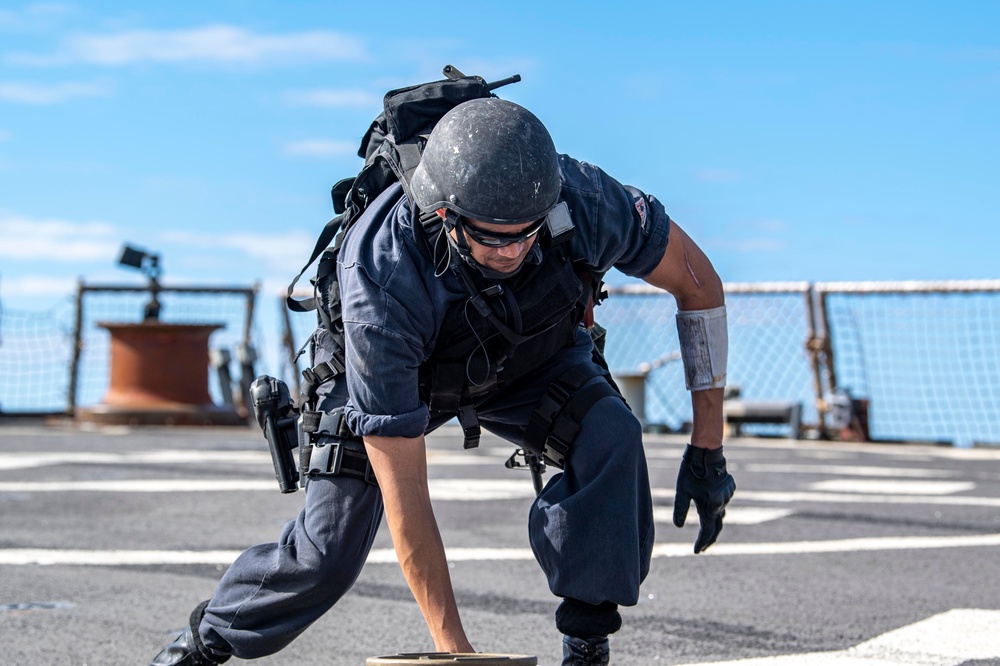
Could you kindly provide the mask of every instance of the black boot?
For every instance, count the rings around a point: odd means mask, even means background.
[[[594,638],[587,640],[570,636],[564,636],[563,643],[563,657],[562,666],[606,666],[610,663],[609,648],[609,642],[607,638]]]
[[[151,662],[150,666],[216,666],[223,663],[229,659],[229,655],[218,655],[211,651],[202,642],[197,630],[208,602],[203,602],[191,614],[189,625],[176,639],[162,650]]]

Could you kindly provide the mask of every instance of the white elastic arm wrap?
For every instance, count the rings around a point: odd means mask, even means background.
[[[678,311],[676,318],[687,390],[696,391],[725,387],[726,381],[728,350],[728,335],[726,306],[703,310]]]

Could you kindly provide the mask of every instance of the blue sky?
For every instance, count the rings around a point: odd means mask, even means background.
[[[725,281],[999,278],[997,218],[1000,207],[1000,4],[989,2],[724,2],[429,3],[233,2],[123,3],[3,3],[0,7],[0,298],[7,307],[42,307],[68,297],[78,276],[94,282],[139,282],[141,277],[114,265],[123,241],[161,252],[166,283],[250,284],[260,281],[266,294],[278,292],[300,268],[331,212],[329,186],[360,168],[356,147],[387,89],[438,78],[445,63],[493,80],[519,72],[524,80],[500,94],[529,107],[547,124],[559,148],[659,197],[676,220],[705,248]]]

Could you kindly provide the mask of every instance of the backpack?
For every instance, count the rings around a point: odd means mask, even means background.
[[[313,402],[318,385],[345,370],[342,364],[343,328],[338,291],[318,288],[336,271],[336,260],[346,232],[376,198],[394,183],[399,182],[408,196],[410,179],[419,162],[428,138],[438,121],[451,109],[466,101],[495,96],[492,90],[521,80],[520,74],[490,83],[478,76],[467,76],[450,64],[443,68],[445,79],[388,91],[384,98],[384,111],[373,121],[364,135],[358,153],[366,162],[357,175],[339,181],[330,189],[335,216],[323,229],[307,262],[288,286],[285,305],[293,312],[317,311],[320,326],[333,334],[334,342],[340,349],[330,365],[305,369],[300,402],[307,404]],[[300,278],[322,253],[316,276],[312,281],[315,293],[312,297],[300,300],[293,297],[294,288]],[[304,345],[295,356],[296,361],[306,350]]]
[[[396,181],[400,182],[408,197],[410,179],[419,162],[428,138],[437,123],[449,110],[468,100],[495,96],[492,90],[521,80],[520,74],[489,84],[480,76],[467,76],[451,65],[442,68],[446,79],[389,91],[384,98],[384,110],[372,123],[364,135],[358,153],[366,161],[358,175],[340,180],[330,189],[335,216],[323,229],[307,262],[288,287],[286,302],[290,310],[298,312],[317,310],[323,324],[332,330],[329,314],[315,297],[299,301],[292,297],[294,287],[305,271],[333,241],[333,255],[338,252],[345,232],[378,196]]]
[[[321,333],[323,349],[331,352],[330,359],[304,370],[298,405],[303,411],[305,432],[317,432],[323,417],[316,409],[317,390],[322,384],[345,371],[344,334],[339,291],[335,284],[337,258],[347,232],[379,195],[398,182],[411,202],[409,185],[429,136],[440,119],[451,109],[469,100],[495,96],[492,90],[521,80],[519,74],[490,84],[479,76],[466,76],[449,64],[443,70],[446,79],[389,91],[384,97],[384,110],[372,123],[364,135],[358,155],[366,160],[358,175],[338,181],[330,190],[336,216],[323,229],[306,264],[288,287],[286,301],[288,309],[297,313],[316,310],[319,320],[317,330],[295,358],[301,357],[310,341],[316,346]],[[570,296],[569,302],[576,302],[578,317],[566,319],[564,328],[572,329],[581,319],[595,341],[595,359],[607,371],[603,356],[604,329],[594,323],[592,307],[607,295],[602,290],[602,275],[570,270],[571,283],[546,280],[548,290]],[[551,327],[551,335],[544,336],[550,329],[522,336],[498,319],[492,307],[483,302],[483,293],[464,267],[455,272],[479,312],[506,341],[516,344],[538,335],[553,349],[541,348],[543,357],[557,350],[567,332]],[[460,394],[443,391],[429,395],[429,407],[456,413],[465,432],[466,447],[475,446],[479,438],[479,427],[472,404],[462,403]],[[301,300],[292,297],[295,284],[319,256],[313,297]],[[460,357],[462,370],[466,367],[460,342],[449,350],[450,354],[435,370],[445,375]],[[340,414],[335,431],[342,436],[351,436]],[[572,232],[554,240],[561,253]]]

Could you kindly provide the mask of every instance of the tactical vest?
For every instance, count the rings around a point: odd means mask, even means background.
[[[526,263],[518,274],[502,281],[486,280],[465,264],[454,266],[470,294],[449,305],[441,324],[433,351],[419,369],[419,395],[433,414],[457,415],[468,430],[468,422],[478,401],[536,368],[561,349],[573,343],[575,334],[592,302],[594,290],[587,276],[578,275],[564,243],[554,244],[545,236],[539,239],[543,260],[537,264]],[[321,260],[315,280],[321,315],[312,338],[311,361],[313,368],[305,373],[307,381],[316,382],[312,390],[345,370],[344,335],[334,253],[330,253]],[[362,214],[386,217],[402,191]],[[414,227],[426,261],[431,262],[431,253],[421,226]]]
[[[575,332],[582,320],[591,295],[582,283],[563,245],[550,245],[544,236],[541,240],[543,260],[537,264],[526,264],[517,275],[497,283],[475,278],[475,283],[486,305],[514,335],[509,339],[467,299],[458,300],[449,307],[431,357],[420,367],[420,395],[432,412],[457,412],[461,405],[474,403],[484,396],[514,381],[540,365],[562,348],[573,343]]]

